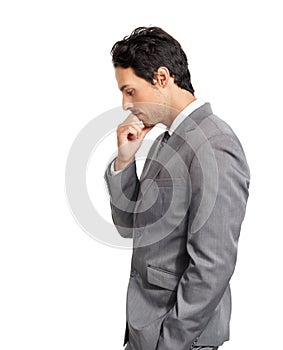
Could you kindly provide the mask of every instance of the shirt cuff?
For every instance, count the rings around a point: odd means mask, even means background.
[[[116,157],[111,163],[110,167],[110,171],[111,175],[115,175],[121,172],[123,169],[121,169],[116,171],[114,168],[114,163],[116,159]]]
[[[135,158],[124,168],[119,170],[115,170],[114,167],[114,165],[116,158],[111,162],[110,167],[110,174],[112,175],[116,175],[118,174],[127,168],[133,163],[135,162]]]

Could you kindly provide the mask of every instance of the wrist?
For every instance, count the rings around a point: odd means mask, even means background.
[[[134,157],[130,158],[132,159],[126,160],[122,160],[118,157],[117,157],[114,163],[114,170],[116,171],[124,169],[125,167],[131,163],[134,159]]]

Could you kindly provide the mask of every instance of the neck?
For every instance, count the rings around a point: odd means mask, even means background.
[[[168,117],[166,121],[164,121],[164,124],[169,127],[180,112],[197,99],[187,90],[180,89],[176,95],[175,98],[172,99],[171,104],[172,112]]]

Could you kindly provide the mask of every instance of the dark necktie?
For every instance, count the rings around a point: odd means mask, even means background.
[[[163,136],[162,143],[167,143],[168,139],[169,139],[170,135],[168,131],[165,131]]]
[[[161,140],[159,148],[157,153],[159,153],[161,149],[167,142],[170,137],[170,135],[168,131],[165,131],[163,134],[163,136]]]

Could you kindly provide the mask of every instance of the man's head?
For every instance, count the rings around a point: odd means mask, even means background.
[[[153,125],[159,122],[164,122],[161,115],[164,115],[164,107],[179,108],[176,104],[177,96],[179,101],[186,95],[194,96],[194,90],[192,84],[186,55],[177,41],[162,29],[157,27],[141,27],[134,30],[131,35],[115,43],[111,51],[113,64],[115,68],[118,85],[123,94],[123,107],[130,110],[135,114],[145,123]],[[145,103],[152,104],[156,104],[163,108],[156,107],[154,112],[151,108],[146,108]],[[150,113],[150,121],[148,118]]]
[[[170,76],[174,78],[174,82],[181,88],[187,90],[193,94],[195,93],[191,81],[191,77],[188,68],[188,63],[187,58],[178,41],[176,40],[162,29],[157,27],[139,27],[132,32],[130,36],[126,37],[122,40],[115,43],[111,51],[113,64],[115,68],[118,67],[126,68],[131,67],[134,71],[136,75],[153,84],[154,84],[155,74],[159,67],[165,66],[169,70]]]

